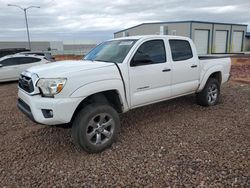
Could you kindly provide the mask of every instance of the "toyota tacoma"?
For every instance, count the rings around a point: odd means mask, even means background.
[[[40,124],[49,125],[68,124],[72,125],[72,135],[74,142],[84,150],[90,153],[101,152],[112,144],[117,137],[120,127],[119,113],[124,113],[132,109],[166,100],[191,94],[196,94],[198,104],[206,107],[216,105],[218,101],[220,93],[220,86],[228,80],[231,66],[230,58],[219,56],[215,57],[211,56],[198,56],[195,46],[192,40],[186,37],[153,35],[151,36],[137,36],[114,39],[101,43],[86,55],[83,60],[77,61],[61,61],[49,64],[32,67],[22,73],[19,80],[18,105],[19,109],[32,120]]]

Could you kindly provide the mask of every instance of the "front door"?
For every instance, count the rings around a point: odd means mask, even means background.
[[[157,39],[155,40],[150,40],[143,43],[137,50],[130,64],[129,75],[130,73],[130,94],[131,100],[130,98],[132,108],[143,105],[166,99],[171,96],[171,64],[167,60],[164,40]]]

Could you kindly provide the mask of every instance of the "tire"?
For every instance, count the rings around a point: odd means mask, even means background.
[[[220,85],[217,79],[211,78],[209,78],[205,86],[201,92],[197,94],[197,103],[202,106],[209,107],[207,106],[212,106],[217,104],[219,99],[220,91]]]
[[[82,149],[89,153],[98,153],[102,151],[111,146],[116,139],[120,130],[120,121],[119,116],[115,109],[110,106],[111,105],[105,104],[91,104],[86,106],[80,111],[73,122],[72,131],[72,136],[75,144],[77,145]]]

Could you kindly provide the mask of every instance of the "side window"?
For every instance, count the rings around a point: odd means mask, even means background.
[[[41,61],[41,59],[37,58],[31,58],[31,63],[33,63]]]
[[[135,54],[133,59],[139,59],[142,57],[146,59],[148,59],[149,63],[147,64],[151,64],[164,63],[166,62],[166,54],[164,42],[163,40],[152,40],[144,43],[140,46]]]
[[[0,62],[0,65],[1,63],[3,67],[6,66],[12,66],[20,64],[19,63],[19,58],[9,58],[7,59],[6,59]]]
[[[26,64],[33,63],[41,61],[42,60],[38,58],[28,57],[20,57],[20,64]]]
[[[188,41],[184,40],[169,40],[170,47],[171,49],[172,57],[173,61],[180,61],[189,59],[193,57],[193,55],[191,47]]]

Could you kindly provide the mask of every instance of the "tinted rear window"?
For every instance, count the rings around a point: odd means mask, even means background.
[[[41,61],[42,60],[38,58],[28,57],[20,57],[20,64],[24,64],[33,63]]]
[[[15,58],[9,58],[1,61],[0,64],[2,64],[2,66],[11,66],[18,65],[20,61],[21,60],[17,57],[13,57]]]
[[[169,40],[170,47],[171,49],[172,57],[173,61],[180,61],[189,59],[193,57],[193,55],[191,47],[189,42],[185,40],[177,40],[171,39],[173,40]]]

